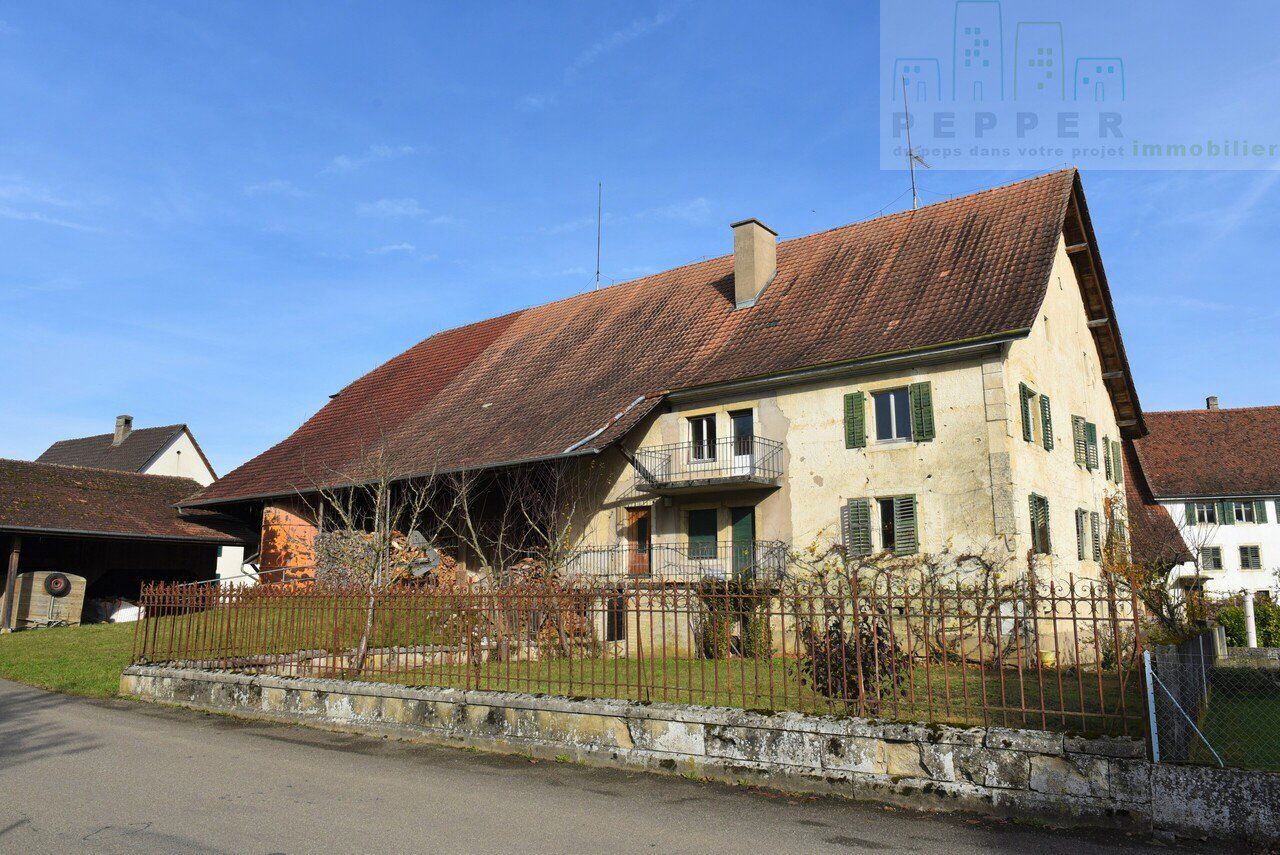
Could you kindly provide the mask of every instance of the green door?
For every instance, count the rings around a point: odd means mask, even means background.
[[[741,578],[751,575],[754,565],[754,544],[755,540],[754,507],[730,507],[731,522],[733,571],[734,578]]]

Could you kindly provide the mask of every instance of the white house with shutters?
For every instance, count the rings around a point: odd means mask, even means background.
[[[1177,528],[1192,559],[1173,568],[1170,584],[1214,594],[1232,594],[1247,590],[1270,597],[1280,596],[1280,454],[1280,406],[1219,409],[1216,397],[1209,397],[1205,409],[1147,413],[1150,435],[1133,443],[1154,501],[1165,508]]]

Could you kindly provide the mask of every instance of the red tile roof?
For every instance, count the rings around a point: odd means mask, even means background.
[[[1145,413],[1149,434],[1136,442],[1137,453],[1153,494],[1158,498],[1215,497],[1237,496],[1250,497],[1280,495],[1280,405],[1231,409],[1166,411]]]
[[[133,429],[118,446],[114,444],[114,433],[62,440],[54,443],[37,458],[37,462],[136,472],[140,472],[175,439],[183,433],[188,435],[198,454],[210,472],[215,472],[185,423],[165,426]]]
[[[252,538],[238,524],[215,512],[194,510],[181,517],[174,504],[200,487],[191,479],[25,461],[0,459],[0,530],[31,532],[81,534],[238,544]]]
[[[1124,475],[1129,526],[1131,555],[1134,561],[1147,567],[1170,567],[1192,559],[1177,525],[1166,508],[1156,502],[1139,462],[1134,440],[1124,440],[1123,445]]]
[[[334,472],[347,472],[364,452],[382,446],[393,450],[402,474],[479,467],[601,449],[647,415],[669,391],[1001,336],[1026,335],[1042,303],[1054,254],[1074,195],[1082,206],[1076,171],[1065,170],[966,197],[779,243],[776,276],[753,308],[734,311],[733,256],[724,256],[436,334],[350,385],[287,439],[210,485],[189,504],[286,494],[334,481]],[[1110,306],[1103,279],[1099,308]],[[1117,330],[1112,351],[1124,359]]]

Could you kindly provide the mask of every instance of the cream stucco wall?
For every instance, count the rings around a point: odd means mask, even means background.
[[[205,462],[188,434],[184,431],[178,434],[142,471],[147,474],[164,475],[185,477],[194,480],[202,486],[206,486],[215,480],[215,474]]]
[[[1120,435],[1113,404],[1102,379],[1101,361],[1087,321],[1082,295],[1064,244],[1060,238],[1044,303],[1029,335],[1011,344],[1004,366],[1004,392],[1010,412],[1005,440],[1010,450],[1012,486],[1017,555],[1025,555],[1031,547],[1029,497],[1034,492],[1049,499],[1052,554],[1046,562],[1056,574],[1075,573],[1089,578],[1099,570],[1088,547],[1085,562],[1077,561],[1076,508],[1099,513],[1104,521],[1108,498],[1124,505],[1123,487],[1107,481],[1102,440],[1118,440]],[[1019,406],[1019,382],[1050,398],[1054,447],[1052,451],[1044,450],[1038,429],[1033,442],[1023,441]],[[1098,426],[1099,468],[1091,472],[1075,463],[1071,416],[1078,415]]]

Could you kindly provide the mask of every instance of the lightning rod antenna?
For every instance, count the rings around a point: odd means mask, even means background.
[[[907,99],[907,79],[903,75],[902,86],[904,105],[907,146],[907,158],[908,162],[912,195],[912,209],[917,210],[921,204],[914,174],[915,154],[911,143],[910,132],[910,114]]]
[[[599,290],[601,275],[601,257],[602,235],[602,182],[598,182],[597,236],[597,253],[595,277],[595,289]]]

